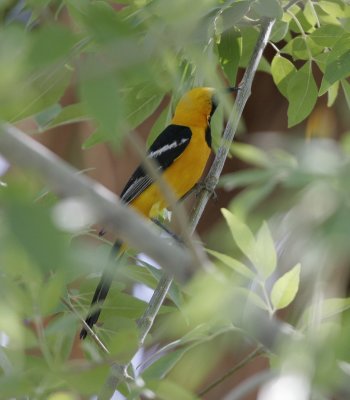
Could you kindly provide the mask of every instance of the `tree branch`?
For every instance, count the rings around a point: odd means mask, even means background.
[[[250,95],[252,83],[256,71],[269,38],[275,20],[267,20],[262,21],[261,31],[249,64],[246,70],[231,114],[223,135],[222,141],[210,170],[205,180],[205,184],[199,195],[191,217],[190,230],[193,233],[215,188],[223,168],[241,116],[245,105]],[[160,280],[156,289],[144,314],[139,321],[139,326],[143,328],[140,334],[140,347],[142,346],[144,339],[151,328],[160,307],[165,298],[173,280],[173,276],[165,273]],[[112,368],[104,386],[99,396],[99,400],[108,400],[112,396],[118,385],[125,380],[122,374],[116,374],[115,374]],[[126,371],[128,366],[115,364],[114,367],[119,371],[121,370]]]
[[[160,236],[160,230],[153,224],[147,221],[121,202],[118,197],[103,186],[86,176],[79,174],[79,171],[70,166],[46,148],[10,124],[0,124],[0,153],[11,162],[23,168],[32,170],[43,178],[51,189],[63,197],[76,197],[89,207],[97,221],[101,221],[119,237],[131,246],[147,254],[164,268],[167,273],[174,275],[182,281],[188,279],[189,273],[197,268],[197,263],[186,249],[170,238],[165,239]]]

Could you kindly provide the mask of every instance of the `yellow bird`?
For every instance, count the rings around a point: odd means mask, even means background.
[[[181,199],[185,195],[199,182],[211,153],[211,139],[210,120],[217,106],[214,89],[209,87],[198,87],[187,92],[180,100],[175,110],[174,116],[171,122],[155,140],[147,152],[147,157],[155,161],[161,174],[174,193],[177,199]],[[168,207],[167,201],[156,182],[147,172],[141,164],[131,176],[120,196],[122,201],[129,205],[146,218],[152,218],[163,209]],[[111,284],[112,272],[106,268],[103,274],[94,295],[91,306],[95,306],[86,318],[86,322],[91,328],[97,321],[101,310],[100,306],[106,297]],[[117,241],[112,254],[117,254],[120,249],[121,244]],[[80,334],[80,338],[85,338],[88,332],[83,328]],[[229,93],[238,89],[236,88],[228,88]],[[97,304],[99,308],[95,309]]]

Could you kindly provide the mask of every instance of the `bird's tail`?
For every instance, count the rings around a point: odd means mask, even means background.
[[[111,285],[113,279],[114,271],[114,263],[108,262],[103,272],[100,280],[93,297],[90,308],[91,310],[85,320],[86,323],[91,329],[97,321],[101,312],[101,307],[107,295]],[[120,251],[122,246],[122,242],[116,241],[113,246],[111,252],[110,256],[113,261]],[[87,335],[87,328],[83,327],[80,333],[80,339],[85,339]]]

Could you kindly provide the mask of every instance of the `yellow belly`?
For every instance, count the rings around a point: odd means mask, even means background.
[[[205,131],[199,128],[191,127],[192,135],[191,141],[184,151],[163,173],[163,177],[172,189],[175,194],[177,199],[179,199],[195,186],[196,183],[200,180],[210,155],[211,150],[205,141]],[[168,206],[167,202],[156,184],[153,184],[133,201],[130,205],[143,215],[148,216],[155,208],[161,210]]]

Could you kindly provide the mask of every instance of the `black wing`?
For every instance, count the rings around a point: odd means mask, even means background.
[[[156,161],[159,166],[159,170],[163,171],[173,163],[175,159],[179,157],[185,149],[189,143],[192,135],[190,128],[185,126],[177,125],[169,125],[156,139],[150,147],[146,156]],[[139,166],[128,181],[121,194],[121,198],[123,202],[128,203],[133,200],[152,184],[154,180],[150,177],[142,166]]]

